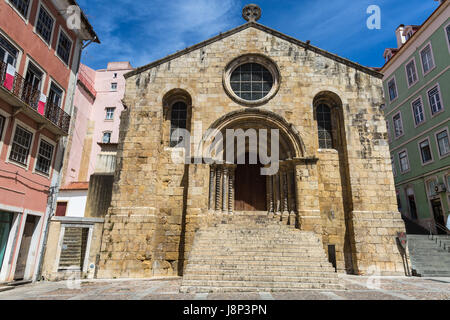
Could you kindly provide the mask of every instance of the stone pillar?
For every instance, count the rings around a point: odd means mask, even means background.
[[[282,185],[283,191],[283,213],[287,214],[289,213],[288,196],[288,177],[287,172],[285,168],[284,167],[282,171],[283,183],[283,187]]]
[[[235,169],[236,167],[235,166],[231,166],[229,169],[229,173],[228,190],[228,211],[231,215],[234,211],[234,187]]]
[[[227,166],[223,166],[222,170],[223,172],[222,191],[222,212],[227,212],[227,205],[228,201],[227,192],[229,187],[228,184],[228,168]]]
[[[268,213],[272,213],[274,209],[273,206],[273,176],[268,176],[266,177],[267,181],[267,205]]]
[[[214,210],[215,204],[214,202],[215,198],[215,168],[212,164],[210,167],[210,175],[209,198],[209,208],[210,210]]]
[[[220,167],[216,167],[216,181],[215,200],[215,211],[219,211],[220,210],[221,202],[221,169]]]
[[[273,176],[273,185],[274,203],[274,213],[276,214],[280,214],[281,210],[280,209],[281,202],[280,204],[280,200],[280,177],[278,172],[277,174]]]

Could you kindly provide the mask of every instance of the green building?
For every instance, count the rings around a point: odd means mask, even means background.
[[[450,151],[449,142],[450,90],[450,12],[449,1],[441,1],[439,6],[421,26],[411,25],[400,25],[396,31],[398,48],[387,48],[384,53],[386,63],[381,71],[384,75],[383,81],[386,100],[385,114],[399,208],[404,217],[435,233],[445,233],[444,229],[438,225],[449,227],[450,201]]]

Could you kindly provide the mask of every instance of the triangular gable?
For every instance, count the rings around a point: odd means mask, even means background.
[[[135,69],[135,70],[125,74],[124,77],[127,78],[138,74],[189,53],[202,48],[215,42],[221,40],[244,30],[248,28],[252,27],[304,48],[305,49],[319,54],[370,75],[381,79],[383,75],[371,68],[363,66],[352,61],[309,44],[284,34],[280,32],[255,22],[249,22],[240,26],[202,42],[170,55],[146,65]]]

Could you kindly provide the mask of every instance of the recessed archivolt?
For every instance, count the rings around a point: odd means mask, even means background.
[[[226,137],[226,129],[241,129],[245,131],[248,129],[267,129],[267,136],[269,145],[271,136],[270,129],[279,129],[280,159],[283,160],[306,157],[306,150],[302,139],[299,133],[293,125],[289,123],[282,117],[272,112],[259,109],[246,109],[241,111],[237,111],[227,114],[215,121],[204,135],[201,143],[198,147],[198,154],[207,154],[213,144],[221,144],[225,145],[222,140]],[[222,134],[219,139],[215,138],[218,131]],[[248,152],[248,143],[246,143],[246,152]]]

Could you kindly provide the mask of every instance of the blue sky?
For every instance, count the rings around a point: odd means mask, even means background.
[[[108,61],[130,61],[135,68],[141,66],[245,23],[241,15],[244,4],[254,1],[223,0],[80,0],[78,2],[92,24],[102,43],[89,45],[83,53],[82,62],[95,69],[105,68]],[[310,40],[312,44],[326,50],[367,66],[380,67],[384,64],[382,55],[386,47],[396,47],[395,30],[399,24],[422,24],[437,7],[439,2],[431,0],[408,0],[407,7],[404,1],[389,0],[254,0],[262,9],[262,18],[257,22],[303,41]],[[381,30],[369,30],[366,25],[366,21],[369,16],[366,12],[369,5],[378,5],[381,9]]]

